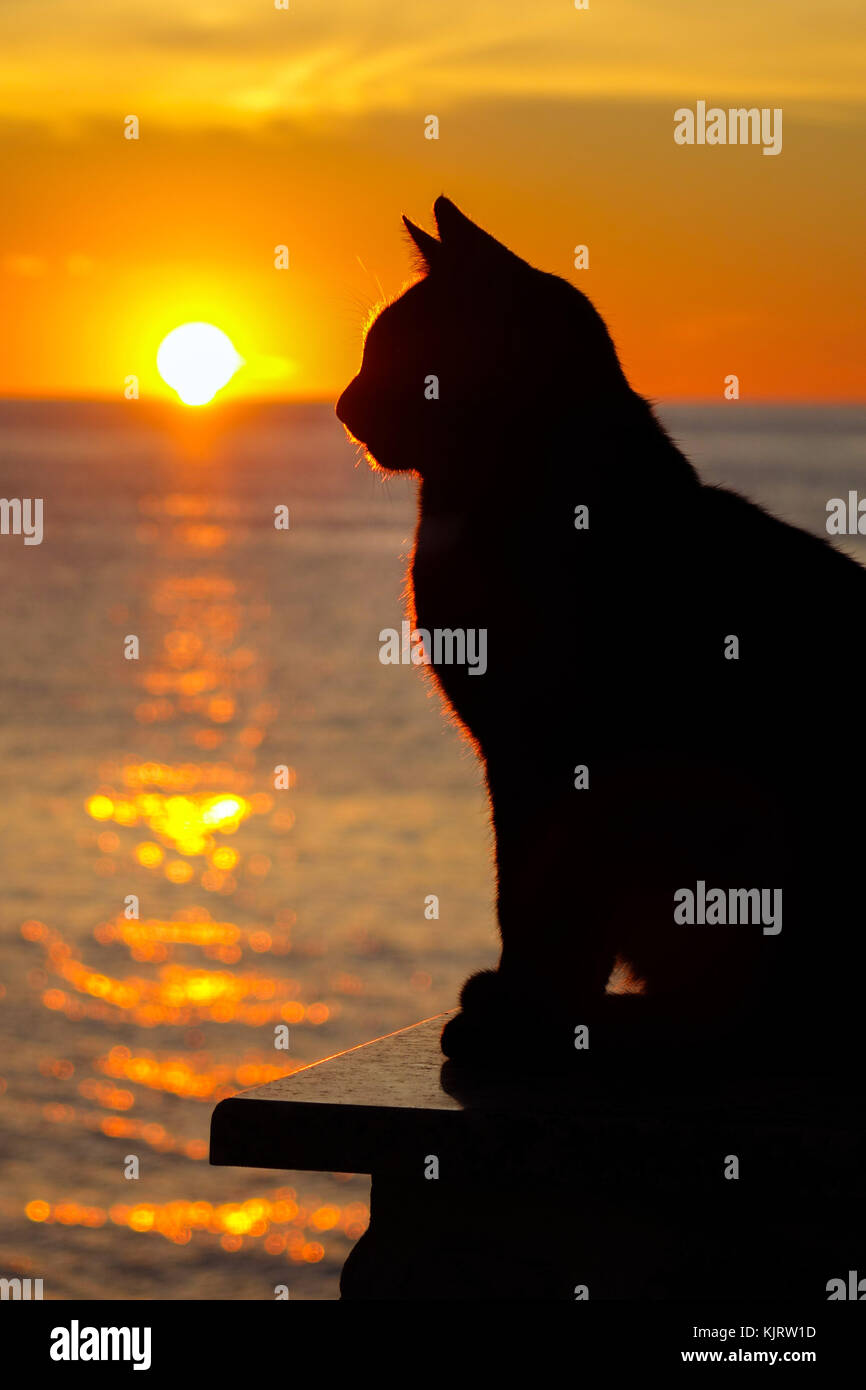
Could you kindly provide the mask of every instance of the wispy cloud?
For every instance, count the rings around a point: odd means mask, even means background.
[[[329,0],[284,11],[239,0],[203,5],[184,0],[152,0],[146,8],[119,6],[115,0],[44,0],[6,0],[0,13],[4,57],[0,60],[0,112],[49,122],[129,110],[164,123],[206,124],[220,118],[244,126],[275,114],[333,116],[367,110],[445,106],[491,96],[678,98],[697,90],[713,99],[797,100],[841,104],[863,102],[866,55],[860,0],[788,0],[784,5],[756,6],[752,0],[730,0],[725,6],[703,7],[690,0],[595,0],[589,11],[577,11],[564,0],[536,0],[529,6],[495,0],[441,0],[433,7],[393,0]]]

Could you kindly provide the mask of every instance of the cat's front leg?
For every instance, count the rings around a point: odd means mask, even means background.
[[[605,989],[615,965],[616,948],[611,919],[612,838],[609,831],[567,799],[533,797],[509,799],[507,795],[494,801],[498,875],[498,914],[503,948],[498,969],[480,972],[466,981],[460,996],[461,1011],[444,1030],[442,1048],[453,1059],[467,1062],[502,1059],[504,1039],[510,1039],[524,1057],[554,1066],[574,1044],[575,1027],[596,1018],[605,998]]]

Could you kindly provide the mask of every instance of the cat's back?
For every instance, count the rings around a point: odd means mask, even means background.
[[[866,569],[830,541],[776,517],[737,492],[721,487],[704,485],[698,490],[693,523],[706,568],[733,594],[750,603],[754,614],[771,620],[784,630],[788,623],[831,631],[839,622],[862,621],[866,599]]]

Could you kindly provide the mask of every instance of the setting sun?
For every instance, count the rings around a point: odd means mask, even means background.
[[[163,380],[174,390],[184,404],[194,406],[207,404],[229,382],[243,362],[227,335],[213,325],[201,321],[182,325],[170,332],[161,343],[157,353],[157,368]]]

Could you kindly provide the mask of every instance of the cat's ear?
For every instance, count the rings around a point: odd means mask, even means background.
[[[443,195],[437,198],[433,210],[442,245],[452,262],[470,261],[482,257],[487,261],[502,265],[516,266],[522,263],[502,244],[463,214],[457,206]]]
[[[404,214],[402,220],[413,242],[420,253],[427,269],[432,270],[441,256],[442,250],[441,242],[410,221]]]

